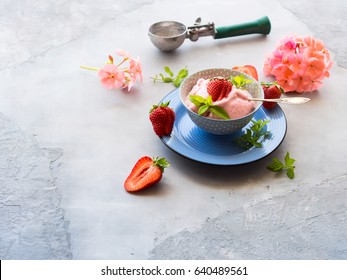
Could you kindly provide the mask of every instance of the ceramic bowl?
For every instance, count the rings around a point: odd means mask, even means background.
[[[229,69],[221,68],[214,68],[212,69],[208,69],[197,72],[186,78],[182,83],[179,89],[180,98],[182,103],[186,109],[188,114],[190,118],[194,124],[208,132],[219,135],[230,134],[235,132],[241,129],[249,123],[262,104],[262,102],[255,102],[255,107],[253,111],[249,114],[241,118],[228,120],[216,119],[206,117],[199,115],[188,108],[186,104],[186,98],[189,93],[193,87],[200,78],[208,79],[214,77],[223,77],[227,78],[231,76],[237,76],[242,74],[248,79],[255,81],[244,86],[248,90],[252,97],[260,98],[264,98],[264,94],[261,84],[252,77],[242,72]]]

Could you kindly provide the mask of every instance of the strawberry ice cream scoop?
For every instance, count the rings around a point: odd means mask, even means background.
[[[229,115],[230,119],[234,119],[241,118],[247,115],[253,111],[255,107],[255,102],[248,99],[252,95],[246,90],[240,89],[233,86],[231,92],[224,98],[220,100],[213,102],[213,104],[222,107]],[[189,95],[198,95],[204,98],[208,98],[207,86],[210,80],[199,79],[186,98],[186,103],[188,108],[197,114],[199,108],[189,100]],[[219,119],[220,118],[208,112],[203,115],[206,117]]]

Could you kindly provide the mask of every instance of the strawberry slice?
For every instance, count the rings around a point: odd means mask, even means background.
[[[257,71],[255,67],[251,65],[245,65],[243,66],[236,66],[232,68],[232,70],[236,70],[242,72],[251,76],[256,80],[258,81],[258,75]]]
[[[124,186],[125,190],[129,192],[134,192],[139,191],[148,187],[155,184],[161,180],[164,169],[170,165],[165,158],[158,159],[158,157],[154,158],[151,158],[147,156],[144,156],[137,161],[129,175],[125,181]]]
[[[230,81],[224,78],[213,78],[208,82],[207,87],[207,91],[209,95],[211,95],[213,101],[217,101],[222,99],[228,96],[232,89],[232,85]]]

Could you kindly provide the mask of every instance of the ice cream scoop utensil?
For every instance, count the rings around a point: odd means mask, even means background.
[[[303,104],[311,100],[309,98],[301,97],[288,97],[290,98],[285,98],[271,99],[253,98],[248,98],[249,100],[254,101],[275,102],[279,103],[292,104]]]
[[[213,22],[206,24],[201,24],[201,18],[197,19],[194,25],[186,27],[184,24],[174,21],[163,21],[152,24],[149,28],[148,35],[154,45],[162,51],[169,52],[174,50],[181,46],[187,37],[192,41],[197,41],[199,37],[211,36],[215,39],[219,39],[237,36],[257,33],[266,35],[270,33],[271,25],[269,18],[265,16],[254,21],[229,26],[215,27]]]

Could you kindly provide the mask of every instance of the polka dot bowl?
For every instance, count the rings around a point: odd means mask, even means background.
[[[260,84],[252,77],[242,72],[229,69],[221,68],[214,68],[200,71],[193,74],[184,80],[181,85],[179,89],[180,98],[182,103],[186,109],[189,116],[193,123],[202,129],[213,134],[221,135],[230,134],[235,132],[241,129],[249,123],[258,109],[262,106],[262,102],[255,102],[255,107],[253,111],[249,114],[241,118],[235,119],[226,120],[209,118],[199,115],[188,108],[186,104],[186,98],[189,93],[193,87],[200,78],[208,79],[214,77],[223,77],[227,78],[233,76],[244,75],[246,78],[255,81],[252,83],[246,84],[245,87],[254,98],[264,98],[264,93]]]

